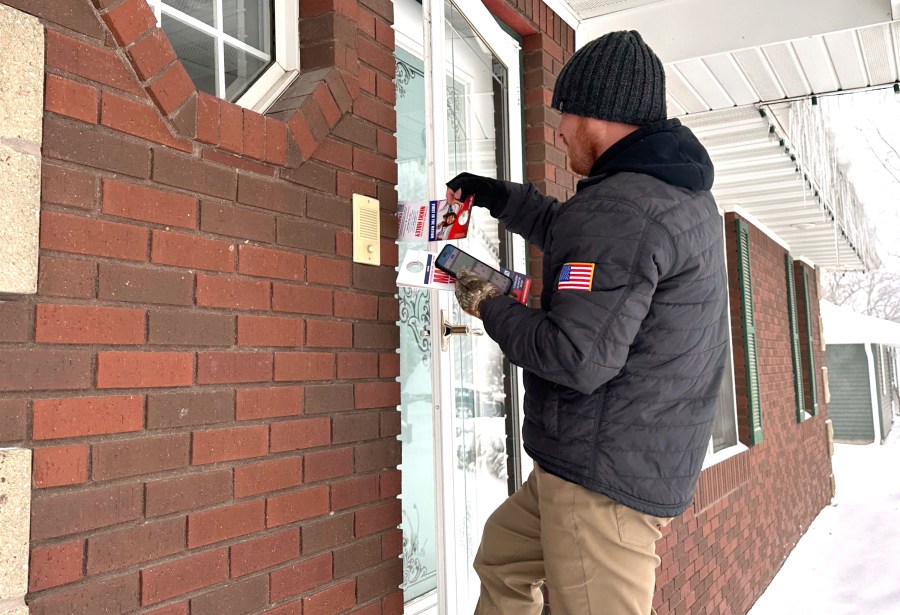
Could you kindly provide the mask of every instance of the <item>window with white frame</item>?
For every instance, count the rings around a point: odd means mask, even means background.
[[[299,69],[296,0],[147,0],[155,13],[158,24],[167,35],[179,59],[199,90],[259,111],[270,105],[295,77]]]

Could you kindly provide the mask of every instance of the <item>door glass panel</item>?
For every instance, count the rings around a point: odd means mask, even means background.
[[[457,583],[459,612],[471,612],[478,597],[479,583],[472,564],[486,519],[508,495],[505,375],[503,357],[499,347],[486,335],[454,336],[451,343],[452,386],[454,397],[454,449],[456,454],[453,482],[455,493],[454,502],[456,518],[464,521],[465,531],[458,534],[456,548],[464,557],[458,557]],[[447,121],[449,177],[463,171],[506,180],[505,110],[506,106],[506,70],[455,6],[448,2],[445,6],[445,44],[447,67]],[[467,238],[457,243],[461,248],[489,265],[500,267],[501,242],[498,222],[484,209],[475,207]],[[482,329],[482,322],[463,313],[454,299],[451,303],[452,322]]]
[[[437,589],[437,551],[435,505],[433,404],[431,328],[429,323],[431,306],[429,291],[404,287],[398,289],[400,301],[400,357],[402,462],[403,574],[404,601],[409,602]],[[396,66],[398,163],[399,171],[398,196],[400,200],[419,200],[427,198],[426,176],[424,63],[422,59],[398,47],[395,53]],[[399,242],[400,261],[411,244]],[[421,244],[413,246],[421,249]]]

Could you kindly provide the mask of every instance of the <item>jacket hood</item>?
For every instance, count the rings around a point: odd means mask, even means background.
[[[714,180],[714,167],[706,150],[690,129],[675,118],[646,125],[617,142],[601,155],[592,167],[589,177],[579,182],[579,187],[592,184],[608,176],[621,172],[641,173],[652,176],[671,185],[695,191],[710,190]]]

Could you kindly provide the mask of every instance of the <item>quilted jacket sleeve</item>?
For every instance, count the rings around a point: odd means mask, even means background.
[[[538,374],[544,378],[587,394],[593,392],[617,375],[625,364],[630,348],[649,309],[658,282],[675,257],[672,240],[661,227],[649,220],[637,206],[630,203],[610,201],[581,201],[577,199],[567,203],[558,215],[548,237],[552,269],[557,279],[543,281],[556,289],[560,270],[567,263],[585,263],[595,265],[591,290],[554,290],[548,309],[529,308],[508,297],[491,298],[481,309],[486,331],[498,344],[512,363]]]
[[[503,182],[507,195],[506,200],[490,204],[491,215],[503,222],[509,230],[521,236],[544,251],[547,238],[547,234],[560,207],[560,202],[556,199],[542,194],[531,184],[521,184],[509,182]]]

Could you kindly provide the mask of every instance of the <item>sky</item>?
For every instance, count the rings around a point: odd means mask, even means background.
[[[879,241],[878,252],[884,266],[900,272],[900,95],[894,93],[892,88],[866,92],[823,97],[819,100],[830,117],[839,150],[837,154],[839,163],[845,168],[870,219],[874,223]]]
[[[900,470],[900,420],[895,416],[893,428],[886,443],[865,445],[836,444],[833,465],[836,481],[836,495],[831,504],[823,509],[788,557],[772,583],[747,615],[793,615],[807,613],[823,615],[897,615],[900,611]]]

